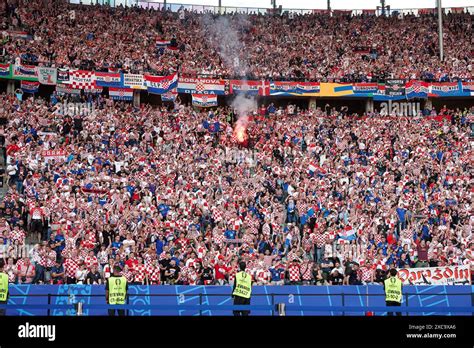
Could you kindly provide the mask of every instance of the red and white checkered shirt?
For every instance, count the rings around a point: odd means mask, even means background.
[[[180,266],[180,271],[178,276],[178,280],[182,282],[187,283],[188,281],[188,275],[189,271],[188,267],[184,266],[182,266],[181,268]]]
[[[56,261],[57,255],[55,251],[53,250],[52,250],[46,255],[45,253],[45,267],[46,267],[50,268],[54,266]]]
[[[134,275],[132,271],[128,270],[129,271],[123,271],[122,270],[121,275],[125,277],[128,282],[132,282],[134,277]]]
[[[79,268],[78,262],[79,261],[71,258],[67,258],[64,262],[64,268],[66,276],[70,278],[75,278],[76,273]]]
[[[369,267],[365,266],[360,268],[361,274],[361,281],[363,282],[367,282],[371,281],[374,271],[372,267]]]
[[[159,261],[160,261],[166,258],[166,253],[164,250],[159,256]]]
[[[309,281],[312,279],[312,262],[308,262],[310,263],[304,263],[301,267],[300,271],[302,280]]]
[[[296,281],[300,281],[301,277],[300,270],[301,268],[299,264],[293,264],[288,267],[289,276],[289,280],[293,282],[293,281],[298,282]]]
[[[287,259],[290,263],[291,262],[296,258],[298,258],[295,251],[294,250],[290,250],[287,255]]]
[[[17,241],[18,241],[20,245],[22,245],[24,244],[25,236],[25,232],[21,230],[12,230],[9,235],[12,242]]]
[[[217,244],[219,245],[223,244],[223,243],[225,240],[225,236],[222,234],[217,234],[219,235],[215,235],[212,237],[212,241]]]
[[[303,238],[302,241],[302,246],[305,251],[310,251],[313,247],[313,242],[311,238],[310,237],[308,238]]]
[[[46,267],[46,257],[45,252],[46,251],[42,250],[39,255],[40,257],[40,258],[39,262],[38,262],[41,266]]]
[[[149,281],[153,283],[159,283],[160,281],[160,270],[159,266],[157,266],[149,265],[146,269],[148,276]]]
[[[30,210],[30,215],[32,220],[41,220],[44,214],[42,209],[38,207],[35,207]]]
[[[257,270],[255,273],[255,277],[257,282],[264,283],[266,283],[265,284],[269,282],[271,276],[269,271],[265,269],[257,269]]]
[[[271,229],[270,230],[270,225],[268,224],[264,224],[262,228],[262,233],[265,235],[270,235]]]
[[[323,247],[325,243],[326,237],[324,234],[320,233],[313,233],[309,235],[311,236],[313,242],[316,246],[317,248],[321,248]]]
[[[88,255],[84,258],[85,267],[86,266],[89,270],[93,265],[98,266],[98,260],[96,256],[92,256]]]
[[[134,267],[134,281],[139,283],[143,283],[145,279],[146,275],[146,270],[147,272],[145,265],[141,264],[139,264]]]
[[[195,270],[189,270],[187,274],[188,284],[191,285],[197,285],[197,283],[199,279],[198,275]]]

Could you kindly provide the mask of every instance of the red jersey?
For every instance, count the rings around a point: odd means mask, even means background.
[[[225,278],[225,276],[229,269],[224,265],[220,265],[218,264],[214,266],[215,272],[215,276],[216,280],[222,279],[223,281]]]

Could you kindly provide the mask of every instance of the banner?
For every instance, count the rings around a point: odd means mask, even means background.
[[[123,87],[135,89],[146,89],[144,78],[144,76],[140,74],[124,74],[122,75]]]
[[[197,94],[192,94],[192,103],[194,106],[203,107],[210,107],[217,106],[217,95]]]
[[[125,88],[118,88],[110,87],[109,90],[109,95],[112,99],[117,100],[125,100],[129,101],[133,100],[133,89]]]
[[[57,68],[39,67],[37,68],[38,72],[38,79],[41,84],[46,85],[56,85],[57,81]]]
[[[62,85],[58,90],[59,94],[68,88],[68,93],[79,93],[72,90],[86,90],[93,93],[101,92],[101,87],[109,87],[148,90],[149,93],[165,95],[162,101],[174,101],[177,93],[219,95],[242,93],[257,96],[299,96],[308,97],[312,96],[329,97],[359,97],[372,98],[376,101],[393,101],[414,98],[443,97],[474,97],[474,82],[441,82],[407,81],[400,79],[388,80],[384,83],[332,83],[254,80],[231,80],[196,78],[179,78],[177,73],[167,76],[158,76],[135,74],[122,74],[115,71],[99,72],[30,66],[19,64],[0,64],[0,78],[30,81],[38,81],[44,85]]]
[[[187,78],[180,78],[178,84],[178,93],[196,94],[209,94],[224,95],[229,93],[226,90],[226,81],[217,79],[209,79]]]
[[[121,87],[122,83],[121,74],[119,73],[97,72],[95,72],[96,84],[96,86],[105,87]]]
[[[146,75],[144,76],[145,80],[145,84],[149,93],[156,94],[163,94],[168,92],[173,89],[177,88],[178,84],[178,74],[177,73],[167,76],[156,76]]]
[[[304,83],[285,81],[276,81],[274,82],[270,82],[270,95],[281,96],[306,96],[319,95],[320,89],[320,83]]]
[[[68,85],[66,85],[58,84],[56,87],[56,92],[60,95],[68,94],[72,94],[77,95],[81,93],[81,90],[72,88]]]
[[[353,94],[353,89],[352,84],[332,83],[321,83],[321,85],[320,96],[331,97],[348,96]]]
[[[164,47],[170,44],[171,42],[168,40],[157,40],[156,42],[156,46],[159,47]]]
[[[75,89],[81,89],[88,90],[95,89],[95,77],[94,72],[90,71],[80,70],[74,70],[69,72],[69,78],[70,76],[69,82],[70,86]]]
[[[407,82],[405,86],[405,90],[407,98],[426,98],[428,97],[429,89],[429,83],[421,81],[418,81],[414,80],[416,81],[411,81]]]
[[[431,83],[431,85],[429,89],[429,96],[432,97],[440,97],[459,96],[462,92],[462,84],[459,82],[445,82],[443,83]]]
[[[390,97],[394,97],[405,96],[405,80],[400,80],[402,79],[394,80],[396,79],[392,80],[387,80],[385,84],[385,95]]]
[[[266,96],[270,95],[270,82],[262,80],[260,81],[233,80],[232,80],[230,82],[230,93],[238,93],[243,92],[249,95],[255,95]]]
[[[347,243],[357,238],[357,230],[349,226],[346,226],[346,227],[338,232],[338,236],[339,236],[338,242],[341,244]]]
[[[38,92],[40,83],[39,82],[27,81],[21,81],[21,88],[25,93],[29,93],[33,94]]]
[[[70,78],[69,77],[69,70],[67,69],[63,69],[59,68],[57,71],[57,83],[68,83]]]
[[[374,94],[378,92],[379,86],[377,83],[356,83],[354,84],[353,85],[353,90],[354,96],[370,97]]]
[[[454,266],[436,267],[420,268],[398,269],[398,277],[400,278],[404,285],[467,285],[471,283],[470,269],[470,265],[464,265],[460,266]]]
[[[472,82],[462,82],[462,86],[463,94],[465,94],[467,96],[474,96],[474,81],[470,81]]]
[[[64,161],[66,159],[67,153],[66,155],[66,150],[47,150],[42,152],[42,156],[44,157],[45,162],[50,161],[48,160],[53,160],[57,161],[62,160]]]
[[[422,8],[418,9],[418,14],[435,14],[437,10],[436,8]]]
[[[21,65],[22,64],[18,65],[14,65],[12,77],[14,79],[23,80],[34,81],[38,81],[38,76],[37,67],[35,66]]]
[[[299,95],[304,96],[315,96],[320,94],[320,83],[318,82],[306,82],[302,83],[298,82],[296,84],[296,91]]]
[[[174,89],[169,92],[162,94],[161,97],[162,102],[174,102],[176,99],[178,94],[177,89]]]
[[[33,39],[31,35],[24,31],[9,31],[7,32],[10,37],[14,39],[18,39],[31,40]]]
[[[0,78],[11,78],[11,65],[9,64],[0,64]]]

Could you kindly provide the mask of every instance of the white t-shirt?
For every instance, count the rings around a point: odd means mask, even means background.
[[[9,176],[11,176],[15,175],[18,169],[16,165],[11,164],[7,166],[7,172]]]

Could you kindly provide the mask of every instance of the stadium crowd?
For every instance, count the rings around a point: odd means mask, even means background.
[[[473,15],[468,13],[449,14],[444,17],[444,52],[446,60],[442,62],[438,59],[438,37],[436,19],[433,15],[411,15],[387,17],[364,15],[350,17],[330,16],[319,14],[288,16],[240,15],[236,14],[219,16],[183,11],[176,13],[150,9],[98,6],[83,6],[67,4],[61,1],[41,1],[10,0],[0,3],[2,14],[1,29],[0,61],[7,62],[101,71],[152,72],[162,76],[178,70],[181,76],[210,76],[228,78],[329,81],[377,81],[389,78],[421,79],[433,81],[449,81],[457,79],[471,79],[473,72]],[[13,34],[21,30],[31,36],[31,40]],[[156,46],[159,40],[170,41],[170,45]]]
[[[138,108],[100,96],[92,98],[53,95],[49,103],[40,98],[19,101],[13,96],[1,95],[0,116],[9,120],[0,130],[6,149],[8,191],[0,206],[0,258],[4,258],[11,283],[103,283],[115,265],[120,265],[126,278],[134,284],[232,284],[239,259],[245,260],[256,284],[357,284],[380,283],[387,269],[452,265],[474,265],[472,197],[472,144],[469,140],[473,123],[474,109],[431,111],[451,118],[440,123],[422,116],[409,118],[381,116],[377,111],[359,116],[347,113],[347,109],[302,110],[291,105],[285,108],[268,105],[254,111],[247,128],[248,141],[242,144],[235,139],[232,126],[237,116],[229,107],[203,111],[177,102],[172,106],[154,108],[146,104]],[[85,105],[78,113],[64,107],[64,100]],[[24,247],[28,239],[36,243],[30,251]]]

